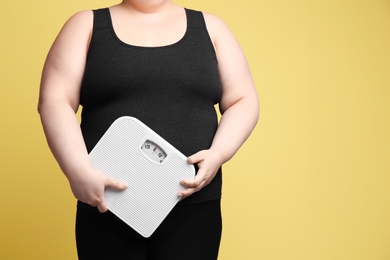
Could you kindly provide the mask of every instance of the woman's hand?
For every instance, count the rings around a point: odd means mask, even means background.
[[[106,188],[112,188],[118,190],[125,190],[128,186],[127,184],[114,179],[97,170],[91,169],[90,171],[86,171],[82,174],[78,174],[77,178],[69,180],[72,191],[75,197],[79,200],[92,206],[97,207],[100,212],[103,213],[107,211],[107,207],[106,203],[104,199],[104,192]]]
[[[208,150],[203,150],[187,158],[188,164],[197,164],[199,169],[197,174],[193,180],[181,180],[181,184],[186,188],[184,190],[180,191],[178,195],[183,199],[187,197],[200,190],[211,182],[215,176],[218,170],[221,166],[223,162],[218,154],[218,153],[210,149]]]

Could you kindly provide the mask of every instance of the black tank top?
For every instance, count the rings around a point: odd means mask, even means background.
[[[216,55],[201,12],[186,9],[187,27],[185,35],[177,42],[173,44],[159,47],[145,47],[130,45],[123,42],[116,35],[113,28],[109,8],[94,10],[94,19],[93,32],[90,44],[80,96],[80,103],[83,107],[82,114],[81,128],[88,152],[92,149],[115,119],[122,116],[134,116],[143,122],[187,156],[210,147],[218,125],[217,117],[214,105],[220,101],[221,95],[221,84]],[[182,201],[181,203],[197,202],[221,198],[221,168],[213,181],[199,192]]]

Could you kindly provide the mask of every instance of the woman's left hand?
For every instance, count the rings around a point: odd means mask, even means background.
[[[198,168],[198,172],[194,179],[190,180],[185,179],[180,182],[185,188],[184,190],[180,191],[178,195],[183,199],[187,197],[200,190],[211,182],[215,176],[218,170],[221,166],[223,162],[218,154],[212,150],[204,150],[200,151],[189,157],[187,160],[189,164],[197,164]]]

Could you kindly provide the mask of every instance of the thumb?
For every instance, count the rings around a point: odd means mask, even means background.
[[[203,150],[201,151],[200,151],[192,155],[187,158],[187,162],[191,164],[195,164],[198,163],[204,159],[204,155],[203,155],[205,151]]]
[[[108,177],[105,186],[107,188],[112,188],[118,190],[125,190],[128,186],[128,184],[115,179],[111,177]]]
[[[100,213],[105,213],[108,209],[107,205],[104,200],[101,200],[97,205],[97,207]]]

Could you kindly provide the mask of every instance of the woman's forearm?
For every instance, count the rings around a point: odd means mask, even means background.
[[[65,175],[69,179],[74,178],[76,174],[91,167],[90,164],[88,154],[83,139],[78,120],[74,111],[65,101],[54,101],[41,102],[38,109],[40,114],[41,120],[49,147]]]
[[[222,163],[224,163],[231,159],[250,135],[258,120],[259,116],[259,104],[257,96],[255,92],[253,95],[248,95],[237,102],[225,111],[222,116],[220,121],[219,126],[210,149],[218,153],[221,159]]]

